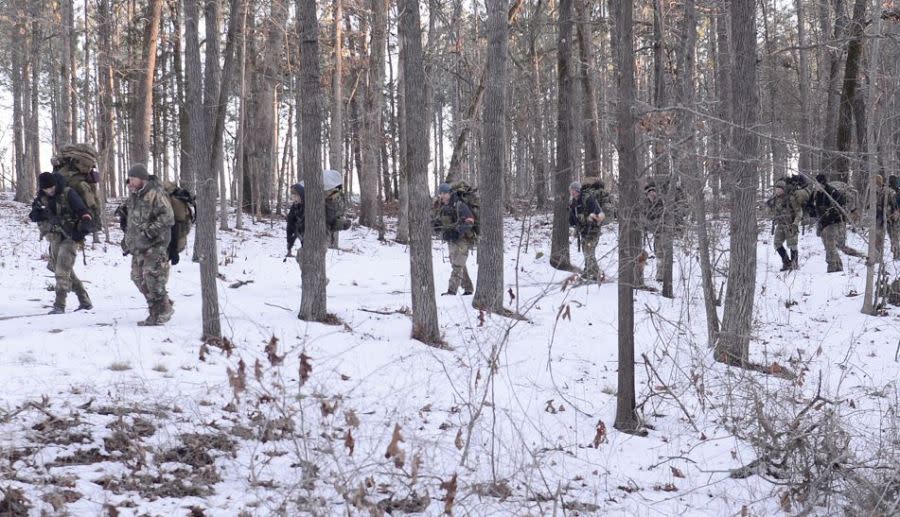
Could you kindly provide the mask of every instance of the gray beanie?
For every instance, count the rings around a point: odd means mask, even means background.
[[[450,193],[452,189],[450,184],[445,182],[444,182],[439,185],[438,190],[438,194]]]
[[[149,180],[149,174],[147,169],[145,165],[141,163],[134,163],[130,168],[127,175],[129,178],[133,177],[145,180]]]
[[[578,181],[574,181],[570,183],[569,188],[571,190],[581,191],[582,186],[580,182]]]

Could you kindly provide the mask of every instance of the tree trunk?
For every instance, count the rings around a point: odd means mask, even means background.
[[[435,299],[431,243],[430,209],[431,205],[427,177],[427,149],[428,142],[426,105],[424,91],[425,77],[418,0],[399,0],[400,14],[399,35],[404,51],[404,59],[402,63],[404,77],[405,123],[407,138],[406,153],[409,208],[410,243],[410,277],[412,316],[412,338],[428,344],[437,344],[441,342]]]
[[[821,164],[820,168],[824,171],[833,171],[836,165],[836,134],[838,122],[838,110],[836,103],[840,97],[838,90],[840,78],[840,59],[842,55],[840,44],[849,23],[844,8],[844,0],[834,0],[834,10],[835,14],[834,31],[832,40],[828,46],[829,72],[826,84],[826,100],[823,139]]]
[[[62,145],[75,141],[72,110],[73,98],[72,81],[73,77],[72,44],[74,33],[74,12],[73,0],[61,0],[58,4],[59,41],[56,49],[58,53],[55,60],[58,85],[57,106],[54,139],[54,144],[57,149]]]
[[[146,163],[149,157],[151,127],[152,123],[153,89],[161,15],[163,5],[162,0],[152,0],[147,9],[148,18],[144,33],[141,68],[137,78],[137,91],[133,103],[134,111],[132,115],[131,128],[130,157],[132,163]]]
[[[847,56],[844,75],[843,87],[840,98],[839,111],[835,148],[837,152],[833,165],[832,171],[838,179],[849,182],[850,159],[849,154],[851,146],[853,123],[853,103],[856,97],[859,86],[859,74],[862,56],[862,38],[865,21],[866,0],[855,0],[853,15],[848,31],[849,40],[847,46]]]
[[[600,161],[600,152],[601,142],[599,120],[599,112],[597,104],[597,92],[595,74],[594,70],[596,65],[594,57],[591,16],[592,6],[585,6],[585,0],[575,0],[575,8],[579,21],[577,25],[577,34],[581,67],[580,77],[583,95],[583,122],[585,150],[585,176],[604,176]]]
[[[618,271],[618,382],[615,428],[626,433],[638,431],[638,422],[635,410],[636,403],[634,353],[634,303],[635,267],[640,251],[640,231],[638,227],[638,185],[636,121],[633,109],[636,99],[633,33],[633,0],[611,0],[611,10],[614,14],[613,45],[618,96],[616,113],[617,133],[617,149],[619,160],[619,181],[620,193]]]
[[[34,182],[30,173],[30,167],[26,161],[24,132],[27,118],[25,114],[27,110],[26,102],[30,102],[28,95],[28,90],[24,87],[29,73],[25,48],[27,40],[27,29],[23,18],[18,18],[14,26],[17,37],[12,38],[10,51],[12,64],[11,74],[13,103],[13,146],[15,174],[15,186],[16,190],[14,200],[23,203],[30,202],[35,195]]]
[[[558,61],[558,109],[555,176],[554,181],[554,205],[550,265],[558,269],[570,270],[568,204],[568,188],[572,175],[572,169],[574,164],[572,139],[574,88],[571,68],[572,46],[573,12],[572,0],[559,0]]]
[[[508,25],[506,21],[507,0],[487,0],[487,35],[488,41],[485,71],[487,77],[484,97],[483,124],[483,143],[481,147],[481,165],[479,169],[479,188],[481,195],[480,225],[482,238],[477,253],[478,270],[476,291],[472,303],[474,307],[494,312],[503,310],[504,251],[503,224],[504,175],[507,169],[506,156],[506,94],[508,38]]]
[[[343,173],[343,86],[342,82],[343,74],[343,51],[342,40],[343,0],[333,0],[334,10],[334,30],[333,34],[334,42],[334,68],[332,76],[332,99],[330,133],[329,158],[330,168]]]
[[[298,0],[297,8],[300,24],[300,72],[303,95],[300,109],[301,118],[302,146],[300,150],[302,174],[305,182],[304,214],[306,223],[302,251],[302,291],[299,318],[308,321],[324,321],[327,316],[327,307],[325,258],[328,237],[324,219],[321,215],[325,212],[325,202],[323,186],[321,160],[321,134],[322,116],[320,111],[321,89],[319,65],[318,23],[315,0]]]
[[[870,224],[865,291],[861,313],[871,315],[876,315],[876,291],[875,272],[876,266],[885,267],[883,242],[879,243],[875,236],[879,231],[876,214],[878,198],[875,176],[880,172],[877,161],[878,152],[874,119],[878,97],[875,93],[879,90],[877,89],[881,40],[876,37],[871,40],[871,52],[868,64],[868,101],[869,105],[867,118],[869,122],[867,129],[868,133],[865,140],[867,145],[865,152],[868,175],[869,202],[866,217]],[[883,21],[882,16],[882,7],[881,3],[876,3],[873,19],[875,24],[874,34],[882,34]],[[881,207],[884,215],[884,220],[882,224],[886,225],[892,209],[886,205]],[[888,228],[882,226],[880,230],[884,236],[888,233]],[[886,192],[890,191],[891,185],[883,186]],[[887,195],[882,201],[887,204]]]
[[[407,154],[407,144],[405,86],[403,66],[399,66],[397,73],[397,114],[399,177],[399,211],[396,242],[408,245],[410,236],[409,221],[409,200]],[[398,62],[403,63],[405,59],[405,52],[402,38],[398,38]]]
[[[759,99],[757,94],[755,1],[751,0],[731,0],[731,22],[734,64],[732,87],[732,98],[743,100],[734,104],[733,137],[734,161],[729,165],[732,170],[733,200],[730,222],[730,252],[727,288],[721,334],[716,345],[715,356],[717,360],[731,364],[743,365],[748,360],[756,282],[757,246],[756,188],[757,178],[758,138],[754,129],[758,121]]]
[[[811,147],[812,141],[810,135],[810,119],[809,104],[810,88],[809,84],[810,78],[810,71],[806,47],[807,43],[804,4],[804,0],[794,0],[797,20],[798,68],[798,77],[800,97],[800,106],[801,110],[800,118],[799,153],[798,167],[801,173],[809,174],[813,167],[813,160]]]
[[[370,49],[367,83],[368,87],[365,96],[363,126],[365,134],[362,144],[363,169],[359,171],[360,205],[359,224],[371,228],[378,228],[379,199],[378,192],[380,154],[384,144],[383,131],[381,124],[383,101],[384,69],[384,60],[386,37],[386,9],[385,0],[371,0],[371,12],[372,12]]]

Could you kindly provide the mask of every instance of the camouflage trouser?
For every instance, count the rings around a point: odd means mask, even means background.
[[[71,291],[75,292],[81,305],[91,305],[91,300],[81,281],[74,272],[74,266],[77,256],[78,244],[69,239],[63,239],[58,236],[47,237],[50,242],[50,257],[47,268],[55,274],[55,298],[54,307],[65,308],[67,295]]]
[[[166,289],[170,268],[167,247],[154,247],[140,253],[133,253],[132,263],[131,278],[145,298],[151,308],[168,302],[168,295]]]
[[[845,247],[846,231],[844,223],[836,223],[825,227],[821,231],[821,238],[825,247],[826,259],[829,270],[836,269],[842,269],[842,261],[837,249]]]
[[[786,241],[790,250],[797,250],[798,246],[798,238],[799,230],[797,224],[778,224],[776,227],[774,237],[774,245],[776,249],[781,248]]]
[[[474,291],[474,287],[467,270],[466,264],[468,256],[472,243],[464,237],[455,242],[449,242],[449,253],[452,270],[449,282],[448,292],[456,293],[461,284],[465,292],[470,292]]]
[[[595,256],[599,238],[599,234],[582,235],[582,250],[584,257],[584,275],[593,279],[596,279],[599,274],[599,267]]]

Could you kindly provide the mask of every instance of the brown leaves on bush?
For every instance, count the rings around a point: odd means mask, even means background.
[[[229,380],[229,384],[233,390],[235,399],[238,399],[242,393],[246,390],[246,365],[242,358],[238,364],[238,368],[236,372],[229,368],[225,369]]]
[[[592,443],[593,448],[599,448],[599,445],[607,441],[607,430],[605,424],[602,420],[598,420],[596,428],[596,433]]]
[[[344,444],[348,451],[348,455],[352,456],[355,448],[355,441],[353,437],[350,429],[348,429],[345,435],[344,440]]]
[[[457,480],[458,476],[455,472],[451,479],[448,481],[441,483],[440,488],[446,491],[444,499],[445,504],[444,507],[444,513],[447,515],[453,515],[453,506],[457,492],[458,485]]]
[[[278,356],[277,353],[278,338],[273,335],[268,342],[264,350],[267,356],[270,365],[274,367],[279,365],[283,362],[284,356]]]
[[[312,371],[312,367],[310,363],[310,357],[305,354],[306,353],[301,353],[300,356],[299,374],[300,380],[300,386],[302,386],[306,383],[309,378]]]
[[[405,452],[399,447],[399,443],[404,442],[399,424],[397,423],[394,428],[391,440],[388,446],[385,454],[385,458],[389,459],[393,458],[393,461],[396,468],[402,468],[405,462]]]

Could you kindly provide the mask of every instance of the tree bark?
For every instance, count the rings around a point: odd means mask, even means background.
[[[571,270],[569,251],[568,189],[574,163],[572,141],[574,88],[571,67],[573,20],[573,9],[572,0],[559,0],[559,27],[557,43],[558,59],[558,109],[555,176],[553,189],[554,193],[554,205],[550,265],[558,269]]]
[[[614,14],[613,47],[615,58],[615,69],[618,97],[616,112],[620,199],[618,251],[618,383],[615,428],[625,432],[637,432],[639,424],[635,410],[636,401],[634,351],[634,305],[635,267],[640,251],[640,230],[638,226],[638,178],[636,121],[633,109],[636,99],[633,29],[633,0],[611,0],[611,10]]]
[[[384,142],[381,120],[383,104],[384,60],[386,37],[386,9],[385,0],[370,0],[372,14],[370,50],[367,80],[367,89],[365,97],[363,126],[365,133],[362,144],[363,169],[359,171],[360,205],[359,221],[360,225],[372,228],[378,228],[378,210],[379,200],[378,191],[380,155]]]
[[[405,124],[407,131],[406,159],[409,202],[410,249],[410,278],[412,313],[412,338],[433,345],[441,343],[440,329],[438,323],[434,287],[431,241],[430,212],[431,203],[428,191],[426,150],[428,142],[426,105],[424,91],[425,77],[418,0],[399,0],[400,17],[399,36],[404,49],[403,72],[404,76]]]
[[[134,102],[134,111],[132,115],[131,129],[130,156],[132,163],[146,163],[149,157],[151,127],[152,123],[153,91],[162,6],[162,0],[152,0],[147,8],[148,20],[145,27],[143,43],[142,64],[137,80],[137,91]]]
[[[325,258],[328,238],[324,218],[320,216],[326,211],[322,177],[321,156],[321,134],[322,116],[320,111],[321,91],[319,64],[318,24],[316,0],[298,0],[297,7],[300,24],[300,71],[302,95],[300,110],[301,117],[302,145],[300,152],[301,173],[305,182],[304,214],[306,223],[302,251],[302,291],[299,318],[308,321],[324,321],[327,316],[327,304]]]
[[[734,158],[730,166],[732,173],[732,211],[730,221],[730,263],[722,327],[716,346],[715,355],[717,360],[731,364],[743,365],[749,358],[749,352],[756,281],[757,247],[756,187],[757,181],[758,138],[754,129],[758,121],[759,101],[757,91],[755,2],[751,0],[731,0],[731,30],[733,45],[734,69],[732,85],[732,98],[743,100],[734,104],[733,139]]]
[[[601,167],[600,152],[601,142],[596,82],[594,69],[596,65],[594,57],[592,24],[591,23],[591,6],[585,7],[585,0],[575,0],[575,7],[579,22],[577,26],[577,34],[581,64],[581,82],[583,94],[583,109],[584,119],[583,123],[585,148],[585,175],[604,177],[604,172]]]
[[[481,193],[480,226],[482,236],[477,255],[478,270],[476,290],[472,303],[473,307],[495,312],[503,310],[504,253],[503,222],[504,177],[508,166],[506,162],[506,98],[508,35],[508,25],[506,21],[507,0],[487,0],[487,34],[486,81],[483,116],[483,143],[481,147],[481,165],[479,169],[479,189]]]
[[[333,0],[334,16],[333,14],[334,28],[333,36],[334,42],[334,54],[333,58],[334,66],[332,77],[332,99],[330,133],[329,158],[330,168],[343,173],[343,44],[342,24],[343,18],[343,0]]]

